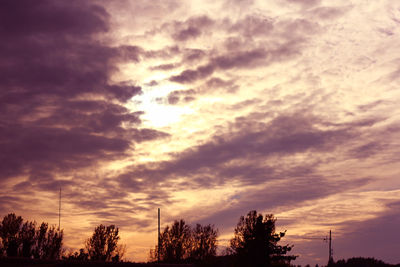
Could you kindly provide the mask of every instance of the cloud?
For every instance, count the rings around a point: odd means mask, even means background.
[[[329,20],[335,19],[339,17],[349,10],[351,8],[349,7],[317,7],[309,11],[309,15],[312,16],[316,16],[320,19],[324,19]]]
[[[188,28],[181,30],[178,32],[173,36],[174,38],[175,39],[179,41],[186,41],[186,40],[198,37],[201,33],[201,32],[198,28],[192,27],[188,27]]]
[[[0,55],[2,59],[0,66],[0,85],[3,89],[0,95],[0,141],[2,145],[0,169],[0,181],[21,175],[27,175],[32,181],[57,179],[54,177],[80,168],[85,168],[98,162],[114,160],[126,156],[128,150],[132,148],[134,142],[140,142],[157,138],[165,138],[166,134],[150,129],[137,129],[141,122],[140,117],[141,113],[133,112],[124,107],[124,103],[142,92],[140,87],[133,81],[111,82],[111,75],[118,71],[118,62],[138,62],[144,50],[136,46],[121,46],[113,47],[98,41],[99,36],[109,31],[110,17],[104,8],[98,5],[76,1],[63,2],[43,1],[34,4],[30,1],[6,2],[0,12],[1,26],[0,31],[4,41],[0,45]]]
[[[304,19],[284,20],[274,20],[254,15],[249,15],[243,19],[234,23],[229,20],[218,23],[224,34],[230,33],[231,34],[222,40],[223,47],[218,47],[208,57],[208,62],[200,65],[183,70],[180,74],[171,76],[169,81],[185,84],[193,83],[199,80],[207,78],[216,72],[225,72],[234,69],[251,69],[259,67],[265,67],[277,62],[283,62],[294,58],[300,54],[307,37],[319,31],[318,24]],[[257,41],[253,40],[258,36],[266,37],[270,35],[272,39],[267,41],[263,38]]]
[[[172,63],[166,63],[168,64],[163,64],[151,67],[150,66],[150,70],[170,70],[178,67],[179,65]]]
[[[171,81],[181,83],[191,83],[200,79],[206,78],[207,77],[211,75],[214,71],[214,67],[211,65],[205,65],[199,67],[194,70],[186,70],[182,72],[178,75],[173,76],[168,79]]]
[[[142,48],[138,46],[135,46],[123,45],[116,48],[116,56],[117,60],[124,62],[139,62],[146,53],[146,51]]]
[[[84,8],[79,8],[83,5],[77,1],[70,1],[68,3],[54,3],[51,1],[45,0],[35,3],[24,0],[17,2],[9,2],[5,3],[1,12],[1,22],[3,26],[1,29],[2,33],[7,34],[5,37],[21,37],[34,34],[48,34],[52,35],[60,32],[74,36],[86,37],[85,34],[90,34],[100,32],[108,31],[108,25],[107,20],[109,17],[108,13],[101,7],[97,5],[84,4]]]
[[[188,63],[190,63],[189,64],[194,62],[200,60],[206,56],[206,52],[200,49],[185,49],[184,51],[183,58],[183,62]]]
[[[234,24],[230,25],[228,31],[235,33],[240,33],[240,36],[244,36],[247,38],[254,38],[258,36],[265,36],[271,34],[274,27],[274,22],[272,19],[258,15],[252,14],[253,15],[248,15],[244,18],[235,22]]]
[[[3,145],[0,169],[3,178],[27,172],[32,178],[37,177],[39,179],[46,177],[44,174],[52,171],[67,171],[75,168],[84,167],[100,160],[109,160],[124,155],[124,151],[128,149],[131,143],[127,140],[116,138],[111,138],[90,134],[84,130],[76,129],[68,130],[59,128],[47,127],[9,125],[5,128],[0,128],[0,134]],[[12,135],[12,139],[6,138]]]
[[[179,83],[192,83],[198,80],[207,78],[213,74],[217,70],[228,70],[236,68],[240,69],[241,68],[249,69],[261,66],[266,66],[274,62],[289,58],[297,53],[295,48],[297,44],[287,44],[275,49],[267,50],[263,48],[258,48],[247,51],[232,52],[228,54],[211,58],[208,64],[200,66],[195,69],[191,69],[185,70],[178,75],[170,77],[168,80]]]
[[[223,208],[215,210],[211,208],[211,212],[206,215],[201,217],[200,222],[205,223],[218,222],[216,226],[225,230],[220,234],[230,234],[237,223],[240,216],[245,216],[251,210],[256,210],[259,212],[264,212],[271,213],[272,210],[284,210],[288,208],[293,209],[302,206],[304,202],[315,200],[335,194],[339,191],[344,192],[366,184],[370,181],[366,179],[356,179],[349,181],[343,181],[335,183],[321,176],[314,175],[315,170],[310,170],[305,173],[298,172],[288,179],[283,178],[274,184],[269,184],[265,186],[260,186],[237,194],[234,199],[225,203]],[[287,226],[288,221],[278,218],[277,225],[282,225],[285,221]]]
[[[240,11],[244,9],[248,9],[252,7],[253,6],[255,1],[253,0],[225,0],[223,4],[223,8],[226,10],[229,10]]]
[[[195,100],[195,90],[191,89],[189,90],[175,90],[168,94],[167,99],[168,103],[174,105],[179,103],[180,102],[184,102],[186,103]]]
[[[181,22],[175,21],[172,25],[166,24],[168,25],[164,25],[164,29],[166,27],[170,27],[172,26],[173,29],[172,38],[177,41],[186,41],[190,39],[194,39],[198,37],[203,33],[201,32],[214,24],[214,21],[208,17],[204,15],[203,16],[199,16],[193,17],[190,18],[185,21]]]
[[[285,0],[286,2],[291,3],[297,4],[303,7],[307,8],[318,5],[321,1],[322,0]]]
[[[355,133],[349,128],[330,130],[319,130],[316,126],[319,120],[295,115],[293,116],[279,116],[267,124],[260,123],[255,124],[248,120],[246,124],[237,121],[238,131],[215,136],[207,143],[196,146],[174,155],[174,159],[154,164],[135,166],[126,174],[121,182],[122,187],[131,187],[129,176],[156,182],[160,182],[180,177],[192,177],[183,187],[192,186],[210,187],[218,185],[223,185],[229,182],[236,181],[244,185],[257,184],[282,177],[295,166],[290,167],[282,165],[277,170],[273,160],[268,165],[268,159],[275,156],[284,157],[299,153],[313,152],[318,153],[334,152],[335,148],[355,137]],[[211,179],[204,185],[202,177],[208,177]],[[258,125],[256,129],[248,125]]]
[[[152,80],[144,85],[152,87],[154,86],[157,86],[158,84],[158,82],[154,80]]]
[[[350,153],[351,157],[359,159],[368,158],[373,156],[382,151],[387,150],[388,147],[378,141],[373,141],[368,143],[359,146],[351,150]]]

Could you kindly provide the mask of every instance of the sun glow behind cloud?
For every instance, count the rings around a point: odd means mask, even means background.
[[[161,128],[169,126],[172,126],[180,121],[182,116],[188,114],[192,113],[192,108],[185,106],[172,106],[162,103],[160,99],[164,98],[171,92],[175,90],[180,90],[180,86],[177,86],[173,84],[162,84],[156,86],[143,88],[143,94],[139,96],[135,97],[133,103],[130,105],[135,109],[133,110],[139,109],[144,111],[144,115],[141,117],[143,120],[143,125],[147,127]]]

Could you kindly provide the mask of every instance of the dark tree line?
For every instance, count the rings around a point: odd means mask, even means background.
[[[285,236],[285,232],[275,233],[275,225],[276,219],[271,213],[264,216],[255,211],[251,211],[245,216],[241,216],[235,229],[234,236],[230,242],[230,246],[227,251],[229,255],[222,257],[223,261],[216,260],[217,242],[218,231],[211,225],[202,226],[198,224],[193,228],[186,224],[184,220],[176,221],[170,226],[166,227],[160,236],[160,248],[156,247],[151,253],[151,259],[156,260],[160,257],[161,262],[170,263],[209,262],[214,264],[211,265],[264,267],[271,266],[290,266],[290,262],[297,257],[289,254],[293,246],[287,245],[282,246],[277,243]]]
[[[63,230],[59,231],[55,226],[50,226],[44,222],[37,227],[35,222],[24,222],[21,216],[17,217],[13,212],[4,217],[0,225],[0,235],[2,247],[0,253],[0,255],[4,255],[10,257],[18,257],[16,256],[39,259],[57,259],[61,256],[62,250]]]
[[[366,258],[358,257],[356,258],[352,258],[345,260],[343,259],[336,262],[331,262],[327,265],[330,267],[399,267],[400,265],[400,264],[396,265],[388,264],[380,260],[378,260],[374,258]]]
[[[0,225],[0,256],[15,257],[22,257],[38,259],[60,259],[63,252],[62,248],[63,234],[63,230],[59,230],[54,226],[50,226],[44,222],[37,226],[36,222],[23,221],[22,216],[16,216],[13,212],[4,217]],[[63,256],[64,259],[102,261],[120,261],[125,251],[125,246],[118,244],[119,238],[119,229],[113,225],[108,226],[100,225],[95,228],[91,237],[86,240],[85,244],[85,248],[66,257]]]
[[[212,266],[252,266],[256,267],[279,266],[290,266],[290,261],[297,257],[288,254],[294,246],[286,245],[282,246],[277,243],[285,236],[285,232],[275,233],[275,226],[276,218],[271,214],[263,216],[255,211],[251,211],[245,216],[241,216],[237,225],[226,256],[216,259],[218,230],[212,225],[204,225],[197,224],[193,227],[189,226],[183,219],[176,221],[170,226],[166,226],[160,235],[160,247],[156,246],[150,256],[153,261],[159,260],[164,263],[195,263],[208,264]],[[0,236],[1,240],[0,255],[11,257],[23,257],[41,259],[60,259],[62,252],[63,230],[59,231],[53,226],[49,227],[46,222],[37,227],[35,222],[24,222],[22,218],[12,213],[4,217],[0,225]],[[93,234],[85,241],[85,247],[77,252],[61,257],[66,260],[93,261],[110,261],[117,262],[121,261],[125,251],[125,246],[117,244],[120,239],[118,226],[113,225],[100,225],[94,228]]]

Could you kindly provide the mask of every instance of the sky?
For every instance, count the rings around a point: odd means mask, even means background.
[[[254,210],[264,214],[275,214],[277,231],[288,230],[281,243],[294,245],[292,253],[299,256],[295,264],[327,264],[328,244],[322,240],[332,230],[333,256],[336,260],[355,256],[374,257],[389,263],[400,263],[400,107],[400,1],[342,0],[334,1],[312,0],[141,0],[89,1],[2,1],[0,12],[0,164],[0,217],[12,212],[26,219],[58,225],[58,194],[62,187],[61,227],[65,234],[64,244],[67,251],[80,249],[98,224],[115,224],[120,228],[121,242],[127,245],[126,259],[145,262],[157,241],[157,209],[161,208],[161,227],[183,218],[190,224],[213,224],[219,231],[220,252],[228,245],[240,216]]]

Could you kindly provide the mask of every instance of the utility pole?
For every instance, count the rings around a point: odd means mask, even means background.
[[[332,240],[332,232],[330,229],[329,234],[329,238],[328,236],[322,237],[301,237],[301,239],[310,240],[323,240],[323,241],[328,243],[329,245],[329,251],[328,266],[333,263],[333,257]]]
[[[330,229],[329,236],[329,259],[328,264],[332,262],[333,262],[332,251],[332,234]]]
[[[60,233],[61,227],[60,229],[61,215],[61,188],[60,186],[59,195],[59,221],[58,230]]]
[[[158,208],[158,245],[157,250],[158,248],[157,254],[157,259],[159,264],[160,262],[160,208]]]

